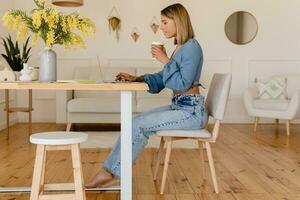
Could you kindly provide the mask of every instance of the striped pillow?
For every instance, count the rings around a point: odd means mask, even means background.
[[[255,78],[255,81],[258,91],[257,99],[268,99],[285,100],[288,98],[287,93],[287,79],[286,77],[282,77],[276,76],[277,77],[273,77],[266,81],[259,80],[258,78]]]

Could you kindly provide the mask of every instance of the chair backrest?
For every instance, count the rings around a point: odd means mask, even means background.
[[[223,120],[225,112],[225,110],[228,98],[231,85],[232,75],[230,74],[214,74],[214,75],[211,82],[205,103],[206,107],[208,111],[208,115],[218,120]]]

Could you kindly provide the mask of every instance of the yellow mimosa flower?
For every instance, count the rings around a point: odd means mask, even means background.
[[[68,28],[67,19],[63,16],[61,20],[62,20],[61,24],[63,32],[67,32],[68,30]]]
[[[75,29],[77,26],[77,20],[75,16],[74,15],[70,15],[69,17],[68,15],[67,22],[67,23],[70,28],[71,29]]]
[[[53,31],[49,31],[47,34],[47,36],[46,43],[47,47],[52,47],[54,44],[55,40],[55,36]]]
[[[31,46],[36,46],[37,41],[39,36],[39,34],[35,34],[34,36],[31,44],[33,45]]]
[[[10,11],[7,11],[7,13],[6,11],[2,17],[2,21],[4,25],[5,26],[10,29],[12,29],[12,28],[14,24],[14,20],[10,14]]]
[[[48,10],[44,9],[40,11],[42,12],[42,17],[46,22],[47,18],[47,11]]]
[[[19,40],[24,39],[27,35],[28,34],[28,30],[27,26],[23,23],[20,23],[18,30],[17,37],[16,36],[17,40]]]
[[[48,22],[48,25],[50,29],[54,29],[56,27],[59,20],[59,14],[56,8],[57,7],[51,7],[51,8],[48,15],[46,20],[44,21]]]
[[[43,12],[39,10],[37,10],[33,12],[32,17],[32,23],[35,29],[36,27],[36,29],[40,28],[42,21],[42,16]]]

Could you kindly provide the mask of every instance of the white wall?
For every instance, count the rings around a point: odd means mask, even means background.
[[[0,130],[6,127],[6,116],[3,110],[5,107],[5,103],[4,99],[5,99],[4,93],[5,95],[4,91],[1,90],[0,93]],[[14,1],[9,0],[0,0],[0,16],[2,16],[6,10],[7,10],[14,7]],[[6,37],[9,32],[3,26],[1,20],[0,27],[0,38],[5,37]],[[10,103],[11,105],[15,105],[17,103],[13,100],[17,98],[15,98],[15,92],[12,92],[10,96]],[[16,114],[12,114],[10,118],[10,123],[13,124],[17,122],[17,118]],[[3,46],[4,45],[0,45],[0,53],[3,53],[4,48],[3,47]],[[0,70],[2,70],[3,66],[0,66]],[[2,44],[2,39],[0,43],[1,44]]]
[[[249,86],[249,73],[258,70],[254,73],[262,72],[266,74],[270,71],[286,68],[288,73],[299,73],[300,63],[300,41],[299,37],[300,31],[299,15],[300,5],[300,0],[270,0],[252,1],[236,0],[232,1],[224,0],[183,0],[179,1],[167,0],[163,1],[159,0],[146,1],[136,0],[86,0],[84,7],[61,10],[68,12],[76,11],[90,18],[96,23],[97,31],[95,39],[87,39],[87,49],[74,52],[66,52],[59,47],[55,48],[58,54],[59,59],[72,58],[93,58],[97,55],[101,58],[101,65],[108,65],[110,60],[118,59],[123,60],[131,60],[134,64],[135,60],[150,60],[149,46],[153,40],[161,40],[165,42],[169,53],[173,50],[172,41],[165,40],[160,32],[155,36],[149,26],[151,20],[153,16],[160,18],[159,12],[164,7],[175,2],[180,2],[189,10],[198,41],[203,46],[205,60],[202,77],[202,81],[207,84],[213,72],[231,72],[233,76],[232,88],[226,116],[226,122],[248,122],[249,118],[245,111],[242,100],[243,90]],[[234,11],[248,11],[256,17],[259,27],[257,37],[249,44],[240,46],[231,43],[225,36],[224,27],[226,20]],[[54,93],[41,94],[35,93],[35,104],[34,121],[55,121],[55,113],[51,112],[46,115],[43,109],[54,110],[55,100]],[[119,42],[115,39],[114,34],[110,33],[108,29],[107,18],[113,6],[117,8],[122,20],[122,25]],[[32,0],[14,0],[16,8],[29,10],[33,8]],[[138,28],[142,35],[135,44],[129,35],[134,27]],[[40,49],[44,46],[40,43],[34,50],[32,63],[36,63]],[[10,1],[1,0],[1,11],[4,5],[5,9],[13,6]],[[24,97],[18,99],[19,104],[23,102]],[[20,115],[22,121],[24,116]]]
[[[10,1],[4,0],[0,0],[0,16],[2,16],[6,10],[7,10],[14,7],[14,1],[8,0]],[[6,36],[6,35],[8,31],[3,27],[2,23],[0,23],[0,37]],[[1,44],[0,46],[0,50],[2,53],[3,48]]]

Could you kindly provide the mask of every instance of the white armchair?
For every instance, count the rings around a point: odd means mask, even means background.
[[[300,75],[288,75],[287,78],[288,79],[287,84],[288,100],[274,100],[256,99],[258,92],[256,88],[249,88],[245,90],[244,97],[244,103],[247,111],[249,115],[255,117],[254,124],[254,132],[256,132],[258,123],[260,118],[272,118],[276,120],[276,126],[279,122],[279,119],[286,120],[286,133],[289,137],[290,133],[290,120],[300,119]]]

